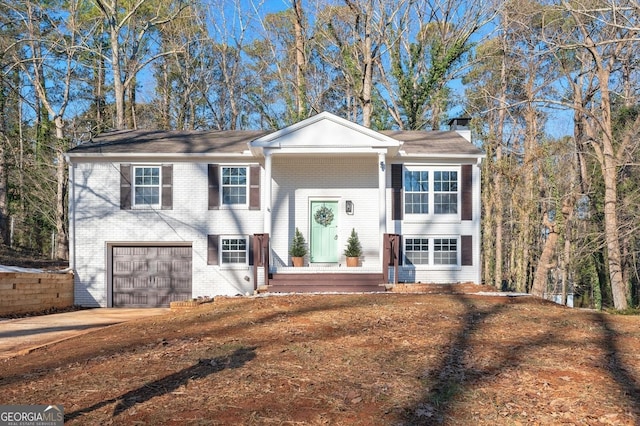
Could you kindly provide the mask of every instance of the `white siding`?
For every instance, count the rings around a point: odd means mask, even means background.
[[[71,188],[70,203],[72,266],[76,269],[75,304],[87,306],[109,306],[109,245],[132,243],[163,244],[184,244],[192,247],[192,282],[193,296],[236,295],[254,291],[252,266],[230,268],[207,264],[207,235],[249,235],[263,232],[263,215],[261,210],[231,209],[208,210],[208,192],[207,163],[173,162],[173,210],[120,210],[120,162],[85,162],[72,165],[70,169]],[[289,265],[288,247],[297,226],[309,242],[310,215],[309,211],[311,200],[338,200],[338,239],[339,267],[345,267],[343,251],[352,228],[358,232],[364,252],[362,267],[369,271],[381,271],[378,184],[379,161],[377,154],[303,157],[298,155],[273,157],[271,254],[273,267]],[[480,167],[475,163],[473,167],[473,221],[454,220],[434,223],[412,219],[392,221],[391,166],[387,161],[386,180],[387,232],[408,235],[424,235],[450,237],[473,236],[473,266],[442,268],[432,266],[412,268],[401,267],[399,281],[439,283],[471,282],[480,283]],[[345,214],[345,203],[348,199],[354,203],[354,215]],[[265,173],[261,171],[261,189],[265,188]],[[417,162],[412,160],[413,164],[431,165],[444,163]],[[233,161],[235,165],[248,163]]]
[[[392,220],[392,201],[391,178],[390,172],[387,173],[387,232],[408,236],[424,236],[440,238],[456,238],[463,235],[472,235],[473,253],[473,265],[456,267],[431,265],[411,266],[399,266],[399,282],[416,283],[460,283],[469,282],[481,284],[481,247],[480,222],[481,216],[480,165],[473,163],[473,209],[472,220],[429,221],[403,216],[403,220]],[[451,162],[437,162],[411,159],[409,164],[416,165],[450,167],[456,163]],[[390,279],[393,278],[390,271]]]
[[[283,157],[274,157],[273,166],[272,208],[273,216],[272,240],[271,245],[274,265],[280,266],[289,264],[288,247],[296,227],[298,227],[309,244],[310,215],[309,211],[311,200],[338,200],[338,241],[339,263],[345,267],[343,251],[352,228],[356,230],[363,248],[362,266],[379,268],[380,263],[379,258],[377,166],[377,156],[325,158]],[[345,203],[348,199],[354,203],[354,215],[345,214]]]
[[[109,254],[106,245],[117,243],[191,244],[193,252],[193,296],[234,295],[253,291],[253,275],[250,267],[227,269],[219,266],[207,265],[207,234],[236,235],[246,235],[262,232],[263,225],[261,212],[257,210],[237,209],[208,210],[207,164],[175,162],[173,166],[173,210],[120,210],[120,163],[81,163],[71,167],[72,202],[71,219],[73,255],[72,261],[76,271],[75,303],[87,306],[107,306],[110,302],[107,263]]]

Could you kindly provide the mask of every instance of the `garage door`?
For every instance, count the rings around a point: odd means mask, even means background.
[[[172,247],[162,246],[154,247],[148,246],[128,247],[114,246],[112,250],[113,307],[168,307],[171,301],[187,300],[192,297],[192,247]]]

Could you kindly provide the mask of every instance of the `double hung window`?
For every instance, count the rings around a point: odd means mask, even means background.
[[[458,214],[458,171],[434,171],[434,214]]]
[[[222,205],[247,205],[247,192],[248,182],[247,167],[221,167],[222,197]]]
[[[458,244],[457,239],[451,238],[434,238],[434,265],[458,265]]]
[[[425,264],[429,264],[429,238],[405,238],[405,252],[406,264],[412,265]]]
[[[134,206],[160,206],[161,186],[161,168],[158,166],[136,166],[134,169],[133,190],[134,194]]]
[[[248,248],[247,239],[242,237],[221,237],[221,264],[225,265],[244,265],[248,263]]]
[[[404,199],[404,213],[408,215],[425,215],[434,216],[458,215],[460,199],[459,182],[460,172],[455,168],[430,167],[418,166],[405,166],[403,179]]]

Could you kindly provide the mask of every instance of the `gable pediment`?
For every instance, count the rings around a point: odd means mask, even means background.
[[[252,151],[276,150],[283,153],[288,152],[292,153],[349,152],[377,152],[381,151],[394,153],[398,151],[402,143],[392,138],[329,113],[324,112],[293,125],[262,137],[253,141],[249,145]]]

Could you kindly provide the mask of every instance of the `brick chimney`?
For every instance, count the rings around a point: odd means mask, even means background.
[[[458,118],[453,118],[449,120],[448,124],[451,131],[455,131],[463,137],[468,141],[471,142],[471,132],[469,126],[471,118],[465,117],[460,117]]]

